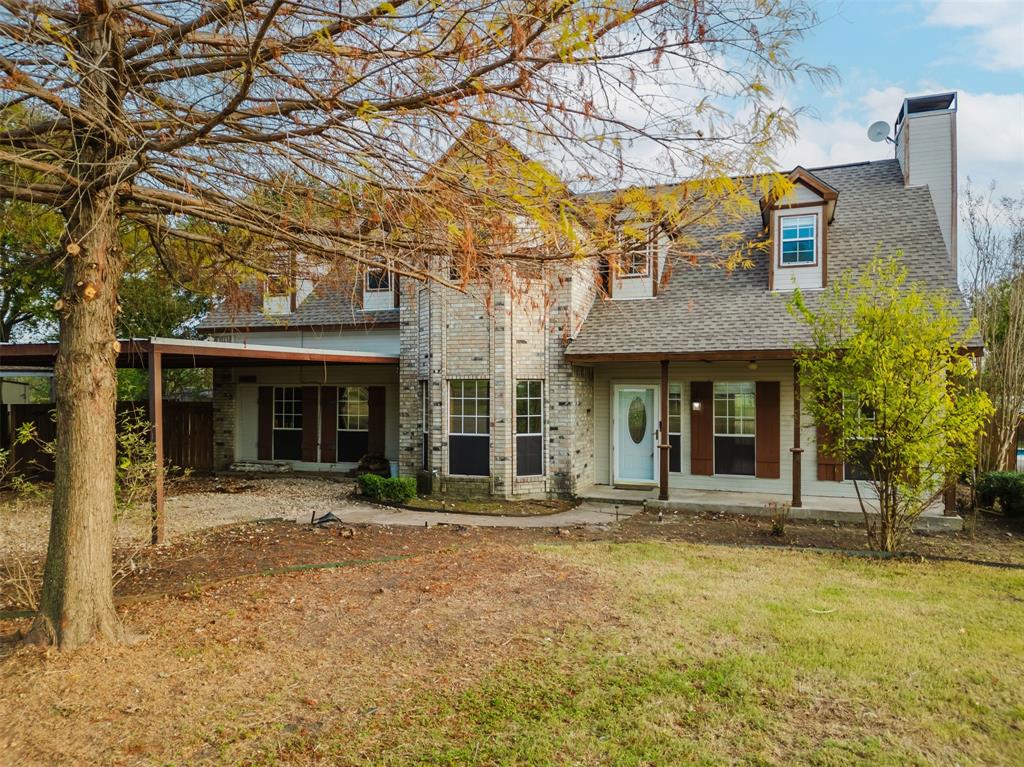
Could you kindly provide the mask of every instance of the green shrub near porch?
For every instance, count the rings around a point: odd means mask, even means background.
[[[980,478],[977,485],[978,499],[982,506],[993,507],[997,499],[1004,514],[1010,517],[1019,517],[1024,516],[1024,473],[1016,472],[988,472]]]
[[[405,503],[416,496],[416,483],[414,478],[408,477],[391,477],[385,478],[375,474],[365,473],[358,477],[361,493],[365,496],[375,500],[393,503]]]

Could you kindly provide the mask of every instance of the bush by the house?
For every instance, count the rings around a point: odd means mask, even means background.
[[[405,503],[415,497],[416,491],[416,484],[414,479],[410,477],[391,477],[385,478],[369,473],[360,474],[358,479],[361,491],[363,495],[372,499],[392,503]]]
[[[989,472],[979,479],[977,487],[978,498],[981,505],[987,507],[994,507],[997,499],[1004,514],[1008,516],[1019,517],[1024,515],[1024,473],[1014,472]]]

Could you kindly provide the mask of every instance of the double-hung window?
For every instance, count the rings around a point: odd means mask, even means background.
[[[357,386],[343,386],[338,388],[337,407],[337,460],[344,462],[358,462],[369,450],[369,393],[367,387]]]
[[[815,265],[817,258],[816,239],[817,215],[798,215],[779,217],[780,241],[780,265],[785,266],[794,266]]]
[[[756,422],[755,399],[755,386],[753,382],[715,382],[714,387],[714,463],[716,474],[755,475],[755,428]]]
[[[490,433],[490,413],[489,380],[453,380],[449,382],[449,473],[453,475],[489,476]]]
[[[273,460],[301,460],[302,446],[303,407],[301,387],[274,387],[273,396]]]
[[[534,476],[543,474],[543,386],[541,380],[521,380],[516,383],[516,476]]]

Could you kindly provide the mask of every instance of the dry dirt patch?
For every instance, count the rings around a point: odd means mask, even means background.
[[[211,589],[192,599],[165,599],[123,609],[126,625],[144,638],[127,647],[92,647],[67,655],[44,655],[29,649],[10,650],[0,662],[0,710],[5,711],[0,739],[0,764],[143,764],[241,760],[291,733],[344,732],[415,690],[465,688],[503,659],[550,645],[568,625],[594,619],[602,610],[601,587],[591,574],[505,543],[422,554],[385,564],[244,580]]]

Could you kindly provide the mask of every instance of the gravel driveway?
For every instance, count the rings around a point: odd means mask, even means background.
[[[213,477],[188,478],[170,483],[165,507],[167,536],[169,540],[200,529],[238,522],[276,517],[307,522],[314,513],[319,516],[329,510],[374,508],[348,498],[354,484],[349,480],[323,479],[315,477],[253,477],[232,475]],[[7,498],[0,501],[0,552],[36,552],[45,549],[49,526],[49,498],[17,503]],[[120,545],[147,541],[149,534],[149,507],[143,503],[116,521],[115,538]]]

